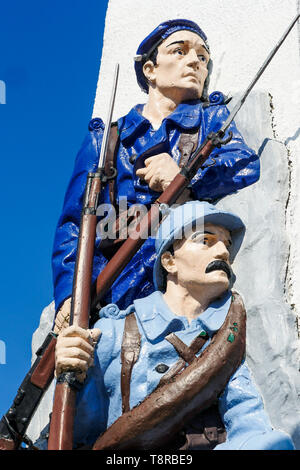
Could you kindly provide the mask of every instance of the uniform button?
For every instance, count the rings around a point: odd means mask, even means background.
[[[94,130],[97,131],[101,129],[102,131],[104,128],[104,124],[101,118],[95,118],[91,120],[89,124],[89,130],[92,131]]]
[[[162,364],[158,364],[155,368],[155,370],[159,373],[165,373],[169,368],[170,367],[165,364],[161,363]]]

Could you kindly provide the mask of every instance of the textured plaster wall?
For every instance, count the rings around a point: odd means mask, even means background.
[[[247,359],[262,394],[273,425],[291,434],[298,449],[300,449],[299,382],[299,341],[297,329],[297,317],[300,311],[300,264],[300,228],[297,216],[300,212],[299,164],[300,148],[300,58],[299,49],[300,27],[295,27],[251,94],[236,120],[246,140],[260,155],[262,168],[261,179],[257,184],[223,200],[219,204],[239,214],[247,224],[247,233],[242,249],[234,267],[237,278],[236,289],[243,294],[248,314]],[[146,96],[137,87],[133,66],[133,57],[140,42],[158,23],[173,18],[188,18],[198,22],[207,34],[211,49],[214,66],[209,91],[219,90],[233,96],[231,107],[253,77],[271,49],[285,30],[297,11],[298,4],[296,0],[188,0],[172,0],[162,2],[158,0],[110,0],[107,13],[102,57],[93,115],[106,119],[115,62],[120,62],[120,76],[114,114],[115,119],[128,112],[134,104],[146,102]],[[52,323],[53,304],[43,312],[40,329],[33,338],[33,352],[41,343],[41,337]],[[36,430],[46,423],[49,411],[49,401],[46,397],[28,432],[34,438]]]

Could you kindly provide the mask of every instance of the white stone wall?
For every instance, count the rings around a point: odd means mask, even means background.
[[[300,216],[300,182],[300,82],[299,23],[293,29],[252,92],[236,120],[248,144],[260,153],[262,169],[259,183],[223,200],[220,204],[238,213],[247,223],[247,235],[234,267],[237,277],[236,288],[244,295],[248,314],[247,359],[264,399],[266,408],[274,426],[287,432],[293,437],[296,447],[300,450],[299,359],[299,340],[297,332],[297,320],[300,310],[300,268]],[[138,45],[161,21],[176,18],[185,18],[195,20],[207,34],[214,64],[209,91],[219,90],[233,96],[231,106],[247,86],[295,16],[299,7],[297,0],[186,0],[152,1],[134,0],[110,0],[107,13],[103,52],[93,115],[106,118],[111,89],[111,80],[116,62],[120,63],[120,76],[114,113],[114,120],[128,112],[134,104],[145,102],[147,98],[137,85],[132,61]]]
[[[293,437],[297,449],[300,449],[299,362],[299,340],[297,332],[297,316],[300,310],[300,262],[300,223],[297,216],[300,212],[300,162],[300,58],[299,49],[300,27],[296,25],[262,77],[239,114],[236,121],[246,140],[260,155],[262,169],[260,181],[253,186],[223,200],[219,204],[239,214],[247,224],[247,233],[240,253],[236,260],[234,267],[237,278],[236,289],[244,296],[248,314],[247,359],[264,399],[266,408],[274,426],[287,432]],[[300,3],[296,0],[194,0],[163,0],[110,0],[107,12],[103,51],[93,114],[105,120],[111,91],[111,82],[116,61],[120,63],[120,76],[114,114],[114,120],[127,112],[134,104],[146,102],[146,95],[141,92],[136,82],[132,60],[138,45],[147,34],[161,22],[173,18],[185,18],[195,20],[207,34],[212,53],[214,65],[210,86],[210,92],[217,90],[233,96],[230,107],[247,86],[270,51],[295,16]],[[50,408],[47,396],[28,432],[33,439],[37,436],[37,429],[46,424]],[[53,309],[51,305],[43,313],[40,330],[43,335],[52,324]],[[33,340],[33,351],[42,341],[38,332]]]

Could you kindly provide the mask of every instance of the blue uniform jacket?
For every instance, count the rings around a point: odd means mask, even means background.
[[[114,303],[101,309],[100,320],[94,325],[103,331],[95,351],[95,365],[89,369],[88,376],[83,389],[78,393],[74,430],[75,444],[92,444],[102,432],[122,414],[120,382],[121,372],[121,348],[125,318],[131,311],[135,312],[141,337],[141,348],[139,358],[132,370],[130,396],[130,408],[134,407],[156,388],[162,376],[155,367],[162,363],[170,367],[180,358],[175,349],[164,337],[173,331],[187,346],[203,330],[211,337],[223,324],[231,303],[231,293],[227,292],[222,298],[213,303],[200,315],[189,324],[185,316],[175,316],[165,302],[161,292],[156,291],[144,299],[137,300],[123,312]],[[289,436],[282,432],[273,430],[268,417],[264,409],[261,397],[254,383],[247,365],[243,363],[234,374],[219,399],[219,411],[227,432],[227,441],[214,449],[293,449],[293,444]]]
[[[211,97],[211,104],[205,106],[199,101],[191,101],[180,104],[173,113],[164,119],[159,129],[155,131],[148,120],[142,116],[143,105],[137,105],[125,116],[118,120],[118,129],[121,141],[117,158],[116,200],[119,205],[126,198],[129,207],[134,204],[145,204],[147,207],[156,200],[159,194],[149,189],[148,185],[142,184],[133,171],[133,164],[130,159],[133,155],[139,157],[146,152],[148,156],[164,152],[169,153],[178,164],[180,157],[178,145],[180,133],[199,128],[199,144],[203,142],[210,132],[219,130],[230,113],[223,103],[223,95],[216,91]],[[54,297],[57,310],[65,299],[71,295],[82,202],[87,173],[97,169],[103,133],[103,123],[99,118],[90,122],[90,130],[76,159],[75,166],[65,197],[62,213],[59,219],[55,236],[52,261],[54,284]],[[233,134],[232,140],[226,145],[212,151],[211,158],[218,157],[215,164],[211,167],[212,159],[208,161],[204,170],[199,170],[191,182],[191,188],[194,199],[214,201],[256,182],[259,178],[259,159],[245,143],[233,122],[229,129]],[[115,282],[105,299],[105,303],[117,303],[120,308],[126,308],[137,298],[143,298],[154,291],[152,273],[155,256],[154,240],[149,238]],[[94,257],[93,282],[106,264],[107,260],[99,248],[100,236],[97,236]],[[107,185],[101,196],[100,204],[110,202]]]

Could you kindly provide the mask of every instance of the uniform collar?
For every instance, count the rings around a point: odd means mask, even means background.
[[[206,310],[189,324],[185,316],[176,316],[169,308],[163,298],[163,294],[159,291],[155,291],[153,294],[143,299],[139,299],[134,301],[135,312],[140,321],[146,336],[149,340],[154,341],[161,337],[162,338],[172,332],[190,329],[196,330],[203,329],[211,336],[222,326],[228,312],[231,302],[231,292],[227,291],[221,298],[211,303]]]
[[[172,121],[183,130],[188,130],[199,127],[201,122],[201,118],[202,104],[200,100],[192,100],[179,104],[177,107],[168,117],[163,120],[161,127],[164,127],[168,122]],[[136,136],[141,129],[148,130],[151,126],[150,122],[142,116],[144,104],[138,104],[130,110],[128,114],[118,120],[118,127],[121,141],[125,143]]]

